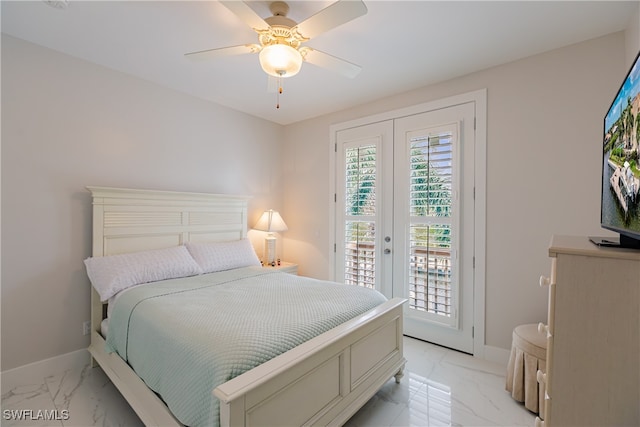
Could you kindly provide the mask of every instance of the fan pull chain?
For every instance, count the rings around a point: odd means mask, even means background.
[[[278,76],[277,79],[277,84],[278,88],[277,93],[277,98],[276,109],[280,109],[280,104],[279,100],[280,96],[283,92],[283,80],[282,76],[286,72],[280,71]]]
[[[283,91],[282,88],[281,79],[282,78],[278,77],[278,86],[277,97],[277,101],[276,108],[279,109],[280,107],[279,98]]]

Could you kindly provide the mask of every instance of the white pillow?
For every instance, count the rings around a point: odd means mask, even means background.
[[[190,255],[185,246],[178,246],[170,248],[99,257],[88,258],[84,261],[90,280],[103,302],[125,289],[139,284],[174,278],[191,276],[201,274],[202,270]]]
[[[186,247],[203,271],[205,273],[220,271],[250,266],[259,266],[260,262],[250,241],[247,238],[238,240],[222,242],[198,243],[187,242]]]

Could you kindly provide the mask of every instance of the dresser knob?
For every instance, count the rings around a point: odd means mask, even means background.
[[[542,287],[551,285],[550,284],[550,280],[549,278],[542,275],[541,274],[539,281],[539,285]]]
[[[546,374],[544,373],[540,370],[538,370],[536,375],[537,381],[538,383],[542,384],[546,384]]]
[[[542,334],[547,334],[548,336],[548,326],[541,322],[538,325],[538,332]]]

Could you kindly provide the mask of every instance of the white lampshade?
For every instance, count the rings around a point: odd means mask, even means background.
[[[278,212],[273,210],[269,210],[264,212],[258,221],[253,228],[260,231],[275,232],[280,232],[289,230],[287,226]]]
[[[264,212],[254,227],[256,230],[269,232],[265,238],[263,256],[263,263],[274,265],[276,260],[276,239],[273,235],[273,232],[278,232],[287,231],[288,228],[280,215],[277,211],[269,210]]]
[[[299,51],[289,45],[283,44],[274,44],[263,47],[259,55],[259,60],[263,70],[268,74],[277,77],[291,77],[298,73],[302,64],[302,57]]]

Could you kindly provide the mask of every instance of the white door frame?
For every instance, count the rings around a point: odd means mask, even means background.
[[[335,236],[336,223],[335,219],[336,213],[335,193],[336,187],[336,154],[337,140],[336,136],[338,131],[382,121],[391,120],[407,116],[431,111],[451,106],[470,102],[474,102],[476,110],[475,139],[475,218],[473,243],[475,255],[473,308],[474,312],[474,357],[485,358],[485,307],[486,247],[486,207],[487,115],[487,89],[481,89],[476,91],[470,92],[387,112],[336,124],[330,126],[330,141],[329,148],[330,162],[329,185],[330,189],[329,200],[329,225],[330,233]],[[331,240],[329,249],[329,278],[335,278],[336,259],[335,244],[335,238]]]

